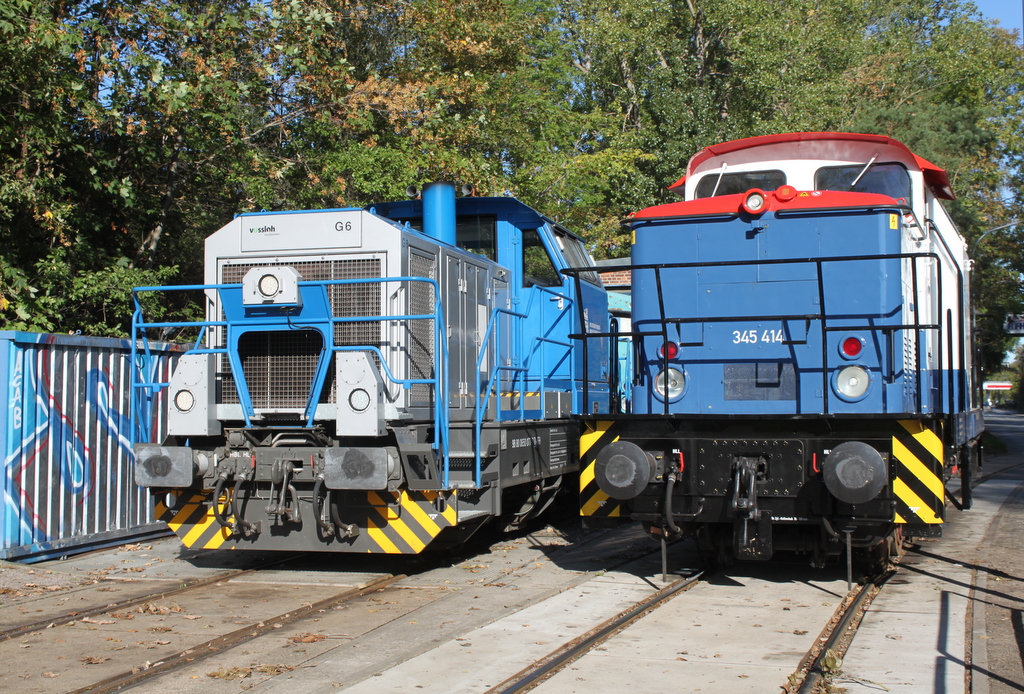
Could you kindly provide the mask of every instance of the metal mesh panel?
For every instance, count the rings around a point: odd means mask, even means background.
[[[409,320],[407,347],[409,359],[409,378],[422,379],[433,377],[435,325],[433,320]],[[435,295],[433,285],[421,282],[411,282],[409,290],[409,315],[421,315],[433,313],[435,308]],[[435,279],[436,265],[436,257],[421,255],[414,252],[410,254],[410,276],[414,276]],[[411,405],[429,406],[430,402],[431,386],[424,384],[418,384],[411,387]]]
[[[328,288],[332,309],[336,317],[376,316],[381,314],[381,285],[377,283],[366,284],[334,285]],[[334,337],[336,345],[379,345],[380,321],[355,322],[335,324]],[[375,258],[355,259],[332,262],[332,279],[339,280],[381,277],[380,260]]]
[[[309,361],[309,355],[302,351],[307,347],[301,340],[279,344],[271,341],[251,346],[249,357],[253,367],[266,388],[258,397],[255,383],[249,372],[249,366],[244,366],[254,408],[304,407],[316,365],[316,355]],[[319,281],[381,277],[381,260],[377,258],[352,258],[339,260],[236,264],[224,266],[221,271],[221,283],[241,283],[246,273],[253,267],[290,266],[298,272],[303,281]],[[381,314],[381,285],[377,283],[329,286],[328,293],[333,313],[337,317],[376,316]],[[334,325],[334,339],[336,345],[380,345],[380,321],[360,321]],[[240,402],[226,357],[221,354],[218,367],[219,403],[230,404]],[[332,361],[320,402],[335,402],[333,383],[334,371]],[[279,404],[285,400],[293,402],[296,397],[293,393],[298,382],[305,383],[300,404]],[[260,349],[266,350],[260,366]],[[317,356],[322,346],[317,336]],[[288,331],[287,335],[311,331]]]
[[[238,351],[254,408],[304,408],[306,404],[320,354],[323,348],[323,339],[319,332],[309,330],[292,330],[269,332],[251,332],[240,336]]]

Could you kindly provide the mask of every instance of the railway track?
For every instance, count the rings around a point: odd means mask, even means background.
[[[666,603],[698,585],[701,579],[720,580],[725,576],[721,573],[704,576],[701,572],[692,576],[675,580],[604,623],[567,643],[518,672],[498,685],[487,690],[487,694],[516,694],[536,688],[540,692],[546,691],[542,683],[592,650],[601,647]],[[852,639],[868,605],[891,575],[891,571],[855,587],[842,600],[787,683],[778,683],[787,691],[802,694],[811,694],[824,676],[835,673],[847,646]],[[666,639],[678,638],[678,634],[665,634]],[[688,597],[700,601],[701,596],[695,593]],[[587,671],[587,663],[581,663],[578,669]],[[560,691],[564,684],[552,687]],[[737,687],[736,691],[744,691],[743,687]]]
[[[897,570],[893,570],[859,585],[849,593],[803,659],[794,674],[790,676],[786,691],[795,692],[799,694],[813,694],[823,679],[840,672],[843,658],[870,603],[881,590],[885,583]]]
[[[420,574],[371,574],[354,558],[318,557],[320,571],[293,564],[263,565],[227,572],[221,571],[173,589],[141,592],[101,607],[67,610],[59,615],[9,626],[0,642],[0,658],[16,664],[0,674],[0,687],[11,692],[111,692],[133,687],[160,687],[162,692],[194,691],[197,679],[204,681],[204,691],[238,691],[232,680],[242,676],[252,682],[309,666],[310,660],[350,646],[359,650],[356,656],[344,658],[353,670],[344,676],[354,683],[381,669],[381,659],[406,660],[408,648],[430,648],[430,641],[413,624],[436,636],[438,625],[453,637],[465,630],[463,622],[481,619],[471,600],[491,594],[511,612],[519,607],[511,598],[532,602],[552,588],[584,582],[595,571],[651,551],[651,542],[640,533],[593,533],[587,541],[574,543],[555,532],[500,542],[453,565],[450,560],[391,560],[391,567],[419,565]],[[554,562],[560,558],[581,570],[564,571]],[[517,593],[510,593],[505,582],[515,580]],[[331,569],[332,562],[349,567],[349,571]],[[461,620],[450,616],[461,610]]]
[[[116,601],[52,615],[45,618],[0,629],[0,642],[111,612],[125,610],[141,605],[177,596],[212,585],[228,581],[293,560],[296,557],[289,557],[265,562],[250,568],[224,572],[208,577],[184,581],[176,588],[150,590]]]
[[[153,663],[148,663],[144,669],[134,669],[116,674],[94,683],[72,690],[69,694],[104,694],[135,686],[162,676],[169,672],[222,654],[227,650],[238,647],[286,626],[296,623],[311,615],[337,606],[345,602],[383,589],[405,576],[386,576],[373,581],[365,587],[347,590],[314,603],[309,603],[275,616],[252,623],[234,631],[190,647]]]
[[[521,671],[496,687],[488,690],[488,694],[514,694],[527,690],[559,670],[591,649],[597,647],[633,623],[641,619],[652,610],[693,586],[700,578],[701,572],[690,577],[676,580],[607,621],[563,646],[549,655]]]

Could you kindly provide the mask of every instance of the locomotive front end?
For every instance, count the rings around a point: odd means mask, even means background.
[[[693,158],[686,182],[687,200],[641,210],[623,223],[633,232],[631,275],[633,363],[632,413],[609,418],[587,417],[581,439],[581,509],[588,525],[606,525],[622,519],[641,520],[655,535],[695,535],[699,548],[716,561],[771,558],[780,549],[809,554],[816,565],[855,546],[885,557],[905,530],[921,536],[938,532],[946,507],[945,482],[953,469],[976,470],[981,423],[972,382],[965,248],[934,195],[945,191],[942,172],[883,137],[810,133],[773,136],[715,146]]]

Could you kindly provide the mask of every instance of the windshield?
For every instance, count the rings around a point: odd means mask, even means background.
[[[820,168],[815,175],[815,190],[822,190],[879,193],[898,199],[910,200],[911,192],[910,177],[905,167],[897,163],[878,163],[869,165],[860,164]]]
[[[776,170],[727,173],[723,175],[716,173],[706,174],[698,183],[695,190],[695,198],[705,198],[709,197],[744,193],[753,188],[769,191],[775,190],[786,183],[786,177],[783,171]]]
[[[583,242],[577,238],[564,233],[556,229],[556,237],[570,267],[586,267],[594,265],[587,251]],[[596,272],[581,272],[580,277],[584,280],[597,285],[601,284],[599,277]]]

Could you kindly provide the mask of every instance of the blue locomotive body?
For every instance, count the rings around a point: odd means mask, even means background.
[[[625,222],[635,234],[632,255],[632,332],[636,364],[630,417],[589,417],[581,440],[583,513],[592,525],[608,518],[642,519],[656,534],[694,533],[704,550],[720,555],[767,560],[780,547],[812,553],[817,564],[848,545],[885,548],[905,529],[933,533],[944,518],[946,481],[955,469],[968,477],[980,462],[981,419],[972,378],[966,254],[963,243],[935,198],[946,194],[939,171],[889,139],[854,135],[796,134],[729,143],[696,156],[686,183],[688,200],[643,210]],[[701,177],[718,187],[701,197]],[[842,185],[835,183],[835,170],[848,174]]]
[[[140,343],[133,414],[146,423],[155,392],[169,390],[168,439],[136,442],[136,481],[159,496],[158,513],[189,547],[412,553],[460,542],[495,517],[512,529],[544,510],[578,468],[573,411],[607,412],[607,350],[595,353],[586,366],[568,335],[583,331],[608,332],[607,297],[595,273],[573,284],[559,274],[560,268],[592,264],[580,239],[513,198],[456,198],[451,184],[431,184],[420,198],[356,209],[241,215],[207,239],[205,285],[138,288],[133,326]],[[205,321],[169,324],[146,321],[138,296],[176,291],[201,292],[207,304]],[[145,338],[151,331],[184,328],[196,330],[199,336],[165,383],[149,373]],[[576,316],[593,317],[588,328]],[[584,374],[598,374],[584,385]]]

